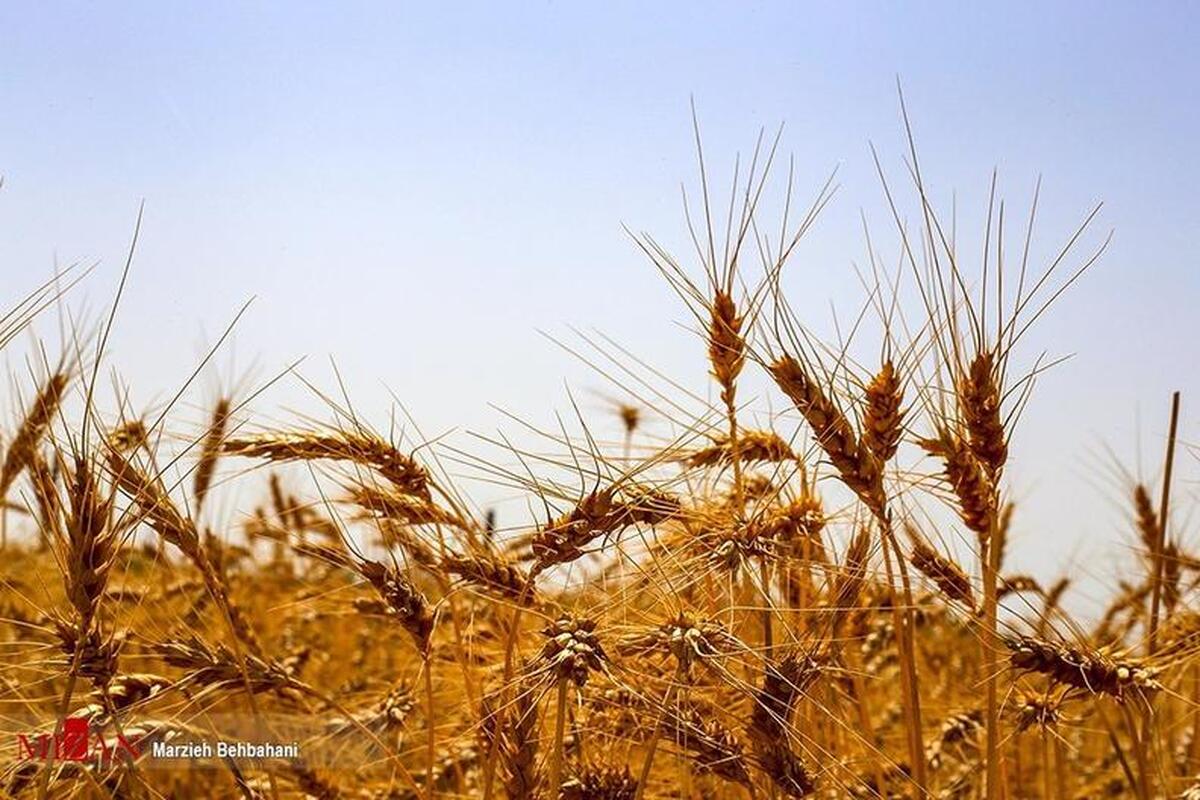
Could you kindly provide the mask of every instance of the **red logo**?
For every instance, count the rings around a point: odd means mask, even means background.
[[[71,717],[64,720],[59,733],[53,734],[18,735],[19,759],[45,761],[51,760],[80,762],[95,759],[107,765],[117,755],[131,760],[141,756],[140,737],[131,739],[119,734],[107,740],[102,731],[92,732],[87,717]]]

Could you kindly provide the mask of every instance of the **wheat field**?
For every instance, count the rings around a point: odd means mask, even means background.
[[[624,349],[600,341],[595,369],[625,391],[609,413],[528,423],[535,446],[492,437],[476,451],[421,438],[415,425],[382,426],[331,391],[326,418],[278,422],[245,386],[221,393],[198,428],[173,402],[140,414],[108,380],[106,338],[120,311],[75,331],[65,351],[31,354],[32,377],[7,400],[15,421],[3,431],[0,668],[2,787],[10,797],[476,798],[614,800],[662,798],[1200,798],[1200,619],[1186,605],[1200,569],[1169,522],[1187,511],[1171,508],[1178,396],[1152,477],[1124,481],[1118,520],[1136,553],[1096,619],[1075,616],[1066,602],[1074,575],[1045,586],[1005,565],[1010,528],[1035,529],[1006,482],[1010,442],[1045,364],[1036,323],[1104,251],[1090,211],[1048,259],[1028,257],[1033,215],[1014,226],[994,195],[983,217],[982,251],[961,252],[947,220],[931,206],[914,149],[905,179],[883,182],[894,208],[911,201],[915,214],[894,213],[899,252],[864,269],[862,310],[840,341],[824,341],[793,311],[781,276],[830,197],[831,184],[802,202],[768,137],[718,196],[705,173],[685,217],[694,253],[673,253],[648,234],[632,238],[677,297],[706,366],[711,384],[699,392],[669,382]],[[78,291],[70,274],[10,302],[0,332],[5,347],[61,297]],[[528,514],[497,517],[471,500],[464,472],[526,497]],[[263,756],[203,751],[203,745],[233,741],[286,748]],[[235,498],[232,513],[209,513],[215,497]]]

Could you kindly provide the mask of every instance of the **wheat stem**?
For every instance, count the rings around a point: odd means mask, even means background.
[[[997,674],[999,670],[997,662],[1000,648],[997,633],[997,575],[1000,549],[996,544],[995,537],[988,537],[981,545],[982,572],[984,595],[984,633],[981,639],[981,661],[986,679],[985,689],[986,783],[986,795],[989,800],[999,797],[1001,769]]]
[[[1155,544],[1152,554],[1154,574],[1152,584],[1151,612],[1148,639],[1148,652],[1151,656],[1156,652],[1159,616],[1162,590],[1163,564],[1162,553],[1167,529],[1171,482],[1173,468],[1180,402],[1180,391],[1173,392],[1161,498],[1155,535]]]
[[[432,669],[433,659],[427,655],[425,661],[423,670],[426,699],[427,753],[426,800],[433,800],[436,786],[436,772],[435,768],[437,759],[435,713],[435,707],[432,677]]]
[[[551,753],[547,784],[551,793],[550,797],[559,797],[562,789],[562,771],[564,751],[564,739],[566,715],[566,706],[569,687],[569,681],[561,676],[557,681],[554,740]]]

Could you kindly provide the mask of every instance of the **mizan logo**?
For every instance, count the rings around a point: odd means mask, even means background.
[[[107,739],[101,731],[93,731],[86,717],[72,717],[64,720],[61,731],[55,734],[18,734],[18,757],[22,760],[47,761],[51,760],[80,762],[94,760],[104,764],[110,763],[114,758],[137,759],[142,753],[140,737],[128,738],[120,734]]]

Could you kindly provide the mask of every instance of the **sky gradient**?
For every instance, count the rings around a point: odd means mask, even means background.
[[[383,425],[394,392],[429,432],[494,429],[507,423],[492,404],[543,424],[566,405],[566,383],[598,414],[603,382],[538,332],[569,340],[569,325],[602,330],[691,387],[705,390],[704,348],[685,328],[686,312],[621,228],[649,231],[687,255],[678,185],[696,180],[689,102],[694,96],[712,172],[723,177],[760,131],[786,122],[782,148],[796,159],[797,196],[810,197],[836,166],[838,193],[797,254],[788,277],[796,307],[819,330],[829,330],[830,304],[851,315],[863,296],[853,268],[866,254],[860,212],[882,237],[885,262],[890,224],[868,146],[873,141],[890,176],[903,185],[903,137],[895,81],[903,81],[928,182],[942,204],[954,197],[962,230],[979,229],[992,168],[1020,217],[1041,174],[1040,243],[1050,250],[1101,199],[1098,232],[1116,231],[1107,255],[1029,336],[1030,354],[1076,355],[1044,377],[1018,434],[1012,480],[1029,521],[1017,524],[1014,563],[1046,577],[1072,557],[1103,577],[1108,566],[1097,557],[1129,541],[1106,447],[1152,478],[1159,457],[1170,389],[1184,390],[1184,440],[1194,442],[1200,414],[1200,374],[1194,310],[1199,306],[1200,60],[1196,48],[1200,8],[1192,4],[715,4],[281,4],[219,3],[5,4],[0,17],[0,276],[10,299],[43,280],[57,264],[100,263],[76,298],[101,308],[116,284],[140,201],[146,202],[145,224],[112,348],[113,361],[141,404],[169,396],[247,298],[257,298],[235,332],[234,354],[218,360],[228,378],[251,367],[263,378],[300,356],[317,384],[333,387],[327,358],[334,357],[362,413]],[[292,380],[270,392],[266,410],[305,406],[306,391]],[[1182,506],[1195,492],[1187,480],[1177,489]],[[7,353],[11,365],[25,357],[20,342]]]

